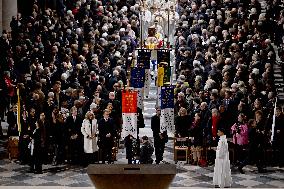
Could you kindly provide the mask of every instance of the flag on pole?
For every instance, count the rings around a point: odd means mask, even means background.
[[[123,139],[124,138],[130,134],[131,135],[134,137],[138,136],[137,135],[137,91],[131,90],[125,90],[127,91],[122,91],[122,112],[123,126],[121,135]]]
[[[163,131],[167,130],[171,132],[174,132],[174,87],[172,86],[164,86],[162,87],[161,88],[161,113],[160,126],[160,130]]]
[[[158,63],[165,62],[167,62],[169,66],[170,60],[170,51],[168,50],[158,50],[157,53],[157,59]]]
[[[136,88],[143,88],[144,86],[144,85],[145,69],[141,67],[135,67],[131,69],[131,87]]]
[[[165,75],[164,71],[164,67],[163,66],[159,64],[159,66],[157,72],[157,87],[160,87],[164,85],[164,73]]]
[[[143,110],[143,109],[144,89],[143,91],[144,85],[145,69],[141,67],[134,67],[136,68],[132,68],[131,73],[131,87],[133,87],[137,92],[137,107],[138,107]]]
[[[144,106],[143,102],[144,98],[143,92],[143,88],[139,88],[135,89],[137,92],[137,107],[138,107],[143,111],[144,110]]]
[[[143,65],[143,68],[146,69],[150,69],[151,52],[151,50],[148,50],[144,49],[145,50],[138,50],[137,63],[137,65]]]
[[[143,65],[144,70],[145,68],[144,81],[144,89],[143,91],[145,96],[149,96],[150,87],[151,81],[150,68],[151,54],[151,50],[144,49],[142,50],[138,50],[137,63],[137,65]]]
[[[164,75],[163,82],[164,84],[167,83],[171,81],[171,68],[172,67],[168,66],[164,68]]]
[[[277,107],[276,109],[277,105],[277,96],[276,99],[274,106],[274,112],[273,116],[272,131],[271,138],[270,142],[273,142],[274,138],[275,126],[276,115],[276,111]]]
[[[149,96],[150,91],[151,79],[151,74],[150,69],[145,69],[145,75],[144,90],[144,94],[146,97]]]
[[[18,131],[20,135],[21,129],[21,110],[20,95],[20,90],[18,86],[17,89],[17,119]]]

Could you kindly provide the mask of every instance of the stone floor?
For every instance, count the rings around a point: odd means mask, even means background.
[[[85,168],[79,166],[61,165],[59,166],[43,165],[43,174],[37,174],[27,173],[29,167],[27,166],[20,165],[16,162],[12,161],[12,162],[7,159],[2,159],[0,162],[0,186],[56,186],[61,187],[65,186],[70,187],[91,187],[92,185]],[[284,188],[284,170],[276,167],[269,167],[267,173],[263,174],[258,174],[255,167],[248,166],[244,169],[247,174],[240,174],[234,169],[232,168],[233,188]],[[189,165],[184,162],[177,162],[177,174],[171,186],[172,187],[180,188],[187,187],[208,188],[212,188],[213,166],[203,168],[196,166]],[[172,141],[169,141],[165,153],[164,163],[173,163]],[[114,163],[122,164],[126,164],[125,154],[124,150],[120,150],[118,156],[118,161]]]

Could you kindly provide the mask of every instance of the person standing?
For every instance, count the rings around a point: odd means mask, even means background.
[[[156,107],[156,115],[154,115],[151,119],[151,128],[153,132],[154,142],[155,153],[156,159],[156,164],[158,164],[163,160],[163,156],[165,145],[165,144],[168,140],[167,131],[161,131],[160,128],[160,121],[161,111],[160,107]]]
[[[265,124],[266,123],[263,112],[261,110],[257,110],[255,113],[256,132],[255,135],[254,140],[250,140],[250,142],[254,143],[253,145],[254,147],[255,153],[251,154],[254,155],[256,160],[257,160],[256,163],[258,170],[259,173],[263,173],[267,171],[264,169],[265,165],[264,155],[265,147],[267,146],[265,146],[267,139],[265,135],[266,135]]]
[[[220,128],[219,127],[217,134],[220,137],[216,151],[216,155],[215,164],[214,170],[213,183],[215,186],[216,187],[224,188],[225,187],[230,187],[232,183],[231,171],[230,166],[229,153],[228,149],[228,145],[226,137],[226,135],[224,135],[224,129]]]
[[[36,122],[36,128],[33,133],[31,138],[32,138],[31,142],[29,146],[31,151],[31,158],[30,171],[28,172],[32,172],[36,174],[42,174],[43,155],[43,151],[45,146],[45,144],[44,127],[43,122],[39,121],[40,122]]]
[[[71,163],[78,163],[79,161],[79,156],[80,158],[83,147],[82,149],[82,135],[81,130],[82,122],[83,122],[82,118],[78,116],[77,112],[77,108],[75,106],[71,108],[71,114],[68,118],[67,116],[66,124],[68,135],[67,133],[68,139],[68,152],[69,152],[68,156],[70,159]]]
[[[13,105],[13,107],[11,109],[7,114],[7,122],[9,126],[8,127],[8,131],[7,133],[8,137],[13,136],[17,136],[19,135],[18,131],[17,118],[17,107],[18,109],[17,105]]]
[[[97,141],[98,131],[97,120],[96,120],[94,115],[92,112],[88,111],[86,114],[82,124],[81,131],[84,137],[84,151],[86,155],[87,159],[87,163],[89,164],[94,162],[95,156],[94,158],[94,153],[98,151]],[[98,159],[97,157],[96,159]]]
[[[274,160],[279,166],[279,167],[283,167],[284,161],[284,157],[283,153],[284,153],[283,145],[280,144],[284,144],[284,132],[283,128],[284,117],[283,113],[279,107],[276,108],[275,122],[274,137],[272,143],[273,152]]]
[[[202,162],[200,162],[201,158],[201,152],[203,144],[203,130],[201,127],[201,114],[199,113],[195,113],[194,119],[191,125],[190,130],[190,137],[194,138],[193,139],[191,149],[193,161],[193,165],[195,165]]]
[[[248,144],[248,127],[245,121],[245,115],[242,113],[240,113],[238,117],[238,121],[231,127],[231,131],[233,135],[233,142],[235,146],[235,153],[234,153],[236,157],[235,159],[237,162],[237,163],[244,159],[244,157],[242,157],[243,151],[243,150]]]
[[[98,121],[99,139],[99,147],[102,151],[102,163],[104,164],[106,160],[107,160],[109,164],[112,162],[112,149],[114,141],[115,131],[115,127],[113,119],[109,117],[110,111],[107,109],[105,109],[103,114],[103,118],[102,118]]]

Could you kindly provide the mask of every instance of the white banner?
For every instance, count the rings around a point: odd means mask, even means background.
[[[143,93],[143,91],[144,93],[143,88],[135,88],[135,89],[137,92],[137,107],[138,107],[143,111],[144,106],[143,105],[144,96]]]
[[[149,96],[150,88],[151,80],[150,69],[145,69],[145,75],[144,90],[144,96],[147,97]]]
[[[273,142],[274,138],[275,126],[276,112],[277,104],[277,96],[276,99],[274,106],[273,122],[272,125],[272,133],[270,141]]]
[[[174,109],[172,108],[167,108],[165,109],[161,109],[160,125],[160,129],[161,131],[165,131],[167,130],[171,132],[174,132],[175,128],[174,127]]]
[[[131,135],[136,138],[137,134],[137,113],[122,113],[123,125],[121,136],[123,139],[130,134]]]
[[[161,104],[161,87],[157,87],[157,103],[156,101],[157,106],[159,106],[160,108]]]

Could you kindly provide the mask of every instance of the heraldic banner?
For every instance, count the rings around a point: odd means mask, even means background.
[[[132,87],[138,92],[137,101],[137,107],[138,107],[143,110],[143,101],[144,97],[143,93],[144,81],[145,73],[145,69],[141,67],[133,67],[131,71],[131,79],[130,84],[131,82],[131,87]]]
[[[137,65],[143,65],[144,69],[145,69],[144,84],[144,94],[147,98],[149,96],[151,80],[150,70],[151,54],[151,50],[148,50],[144,49],[142,50],[138,50]]]
[[[170,67],[170,51],[168,50],[158,50],[157,53],[157,62],[159,63],[163,62],[167,62]]]
[[[161,87],[161,113],[160,126],[160,130],[163,131],[167,130],[171,132],[174,132],[174,92],[174,87],[172,86],[165,86]]]
[[[124,138],[130,134],[131,135],[134,137],[138,136],[137,135],[137,91],[131,90],[126,90],[122,92],[122,112],[123,126],[121,135],[123,139]]]

